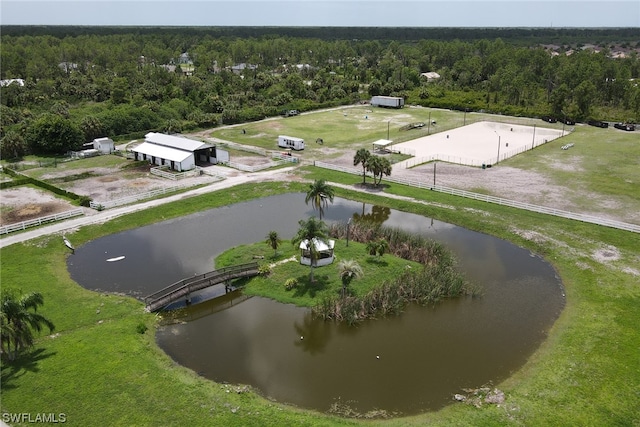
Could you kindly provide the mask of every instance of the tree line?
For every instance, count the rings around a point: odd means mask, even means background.
[[[408,104],[467,110],[479,110],[524,116],[567,116],[579,121],[593,118],[620,121],[640,121],[640,61],[635,50],[639,46],[627,29],[613,30],[494,30],[408,29],[381,29],[361,38],[358,29],[309,29],[303,37],[300,29],[234,29],[70,27],[3,27],[0,78],[22,80],[0,87],[0,132],[3,158],[18,157],[27,153],[61,153],[101,136],[138,137],[151,130],[171,133],[261,119],[291,108],[302,111],[361,102],[375,95],[403,96]],[[612,58],[612,48],[626,49],[627,57]],[[430,81],[420,73],[437,72],[441,78]],[[556,43],[555,54],[542,46],[542,42]],[[600,44],[596,49],[581,49],[591,42]]]

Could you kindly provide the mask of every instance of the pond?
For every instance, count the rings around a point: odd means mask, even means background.
[[[504,380],[523,365],[543,340],[565,305],[562,285],[553,268],[541,258],[506,241],[420,216],[337,198],[326,211],[325,221],[345,221],[349,218],[363,216],[433,238],[443,243],[456,254],[460,267],[471,281],[482,287],[482,298],[463,298],[444,302],[433,307],[410,306],[399,316],[367,322],[351,327],[311,319],[309,310],[256,297],[248,298],[237,292],[189,307],[180,322],[163,326],[156,332],[159,345],[177,362],[214,381],[252,385],[268,398],[321,411],[343,408],[362,413],[381,410],[391,414],[412,414],[440,408],[452,402],[452,396],[465,388],[475,388]],[[287,239],[295,235],[298,220],[315,214],[304,202],[304,194],[279,195],[215,209],[101,238],[82,246],[69,258],[68,267],[73,279],[88,289],[144,296],[183,278],[211,270],[214,258],[229,247],[264,240],[271,229]],[[125,256],[119,261],[106,261]]]

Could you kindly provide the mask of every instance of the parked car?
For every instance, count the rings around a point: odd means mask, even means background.
[[[627,123],[615,123],[614,126],[617,129],[619,129],[627,131],[634,131],[635,129],[635,125]]]
[[[541,119],[546,122],[551,123],[556,123],[557,121],[558,120],[554,117],[550,116],[543,116]]]
[[[567,125],[575,125],[575,121],[569,118],[568,118],[565,117],[560,119],[561,122]]]
[[[597,120],[590,120],[589,119],[588,124],[592,126],[604,128],[608,128],[609,124],[608,122],[605,122]]]
[[[281,114],[286,117],[295,116],[299,115],[299,111],[297,110],[286,110]]]

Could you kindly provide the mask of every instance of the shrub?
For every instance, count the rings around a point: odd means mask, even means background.
[[[264,277],[269,275],[271,272],[271,267],[267,264],[261,264],[258,269],[258,273],[259,275]]]
[[[284,286],[287,291],[291,290],[296,287],[297,287],[298,283],[297,279],[293,278],[290,278],[285,281]]]
[[[147,325],[143,322],[140,322],[136,327],[136,329],[137,333],[142,334],[144,334],[148,329]]]

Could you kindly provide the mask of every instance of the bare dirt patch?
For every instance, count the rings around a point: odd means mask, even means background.
[[[114,176],[104,176],[106,177],[102,177],[98,178],[98,181],[103,182],[113,182],[118,180],[121,178]]]
[[[66,201],[55,197],[49,193],[45,191],[24,186],[2,190],[0,201],[0,207],[1,211],[0,220],[0,226],[4,226],[21,222],[74,209],[77,207]]]
[[[615,261],[620,259],[620,251],[615,247],[610,245],[603,248],[598,249],[592,253],[592,258],[596,261],[602,263],[608,262]]]

